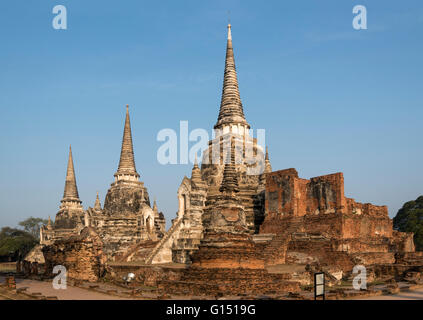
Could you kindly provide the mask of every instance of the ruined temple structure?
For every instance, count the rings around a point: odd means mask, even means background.
[[[415,251],[412,233],[404,233],[393,230],[386,206],[359,203],[344,195],[344,178],[342,172],[308,179],[300,178],[295,169],[272,171],[268,149],[264,150],[250,133],[250,126],[246,119],[241,101],[235,64],[230,24],[228,26],[227,43],[223,87],[218,119],[214,126],[215,136],[203,154],[200,167],[196,158],[190,178],[184,177],[177,191],[179,207],[170,229],[165,231],[164,215],[158,211],[156,202],[151,208],[148,194],[135,167],[129,113],[127,109],[119,166],[102,208],[98,193],[94,207],[83,210],[77,189],[72,154],[70,149],[64,196],[54,223],[50,222],[41,229],[41,244],[47,271],[55,264],[63,264],[77,270],[69,272],[76,277],[86,268],[87,272],[81,279],[94,281],[105,275],[119,280],[129,271],[134,272],[137,280],[160,291],[173,294],[202,295],[267,294],[299,291],[301,285],[311,285],[315,271],[324,271],[330,283],[350,278],[354,265],[364,265],[374,278],[390,274],[400,277],[417,265],[423,266],[423,254]]]
[[[231,174],[236,176],[238,186],[236,199],[239,206],[243,206],[242,213],[246,232],[250,234],[257,233],[260,225],[264,218],[264,203],[265,173],[272,171],[268,155],[264,156],[264,151],[255,138],[250,135],[250,126],[245,118],[239,90],[231,34],[231,25],[228,25],[228,33],[223,85],[220,109],[217,121],[214,127],[215,133],[215,138],[209,142],[209,147],[203,153],[201,171],[196,163],[193,168],[191,178],[184,177],[178,190],[179,210],[170,230],[148,257],[146,261],[153,264],[174,262],[183,263],[190,263],[190,255],[197,250],[203,235],[203,221],[208,215],[208,209],[218,205],[225,205],[221,200],[221,184],[224,176],[225,164],[231,161],[229,151],[234,146],[235,160],[231,167]]]
[[[53,226],[50,217],[47,226],[43,226],[40,231],[40,243],[43,244],[52,243],[54,240],[69,237],[80,232],[84,226],[84,210],[78,192],[76,181],[72,151],[71,146],[69,149],[69,154],[65,184],[65,187],[63,197]]]
[[[285,242],[285,263],[303,263],[314,262],[324,265],[337,265],[340,271],[349,271],[354,265],[361,264],[366,265],[395,263],[395,253],[414,252],[413,234],[394,231],[387,207],[359,203],[352,199],[344,196],[344,180],[342,172],[308,179],[299,178],[296,169],[287,169],[269,173],[266,178],[265,220],[260,227],[260,234],[266,234],[284,238]]]
[[[259,293],[299,291],[299,284],[311,284],[313,271],[324,270],[333,281],[348,277],[355,265],[360,264],[368,266],[395,264],[399,253],[412,255],[414,251],[412,234],[393,231],[386,206],[358,203],[344,195],[344,182],[342,172],[308,180],[299,178],[295,168],[272,172],[268,150],[264,153],[257,140],[249,135],[250,126],[245,118],[239,91],[232,44],[231,25],[228,25],[227,47],[221,104],[217,122],[214,127],[216,138],[209,142],[209,147],[203,154],[201,171],[196,162],[190,178],[184,177],[178,191],[179,211],[170,229],[145,261],[152,264],[184,263],[190,266],[171,281],[164,278],[156,283],[160,289],[170,293],[209,294]]]
[[[48,225],[41,228],[40,235],[42,245],[53,245],[59,240],[63,241],[72,236],[80,235],[83,229],[88,227],[100,237],[103,246],[102,250],[107,257],[108,261],[118,259],[125,255],[131,247],[136,246],[142,243],[150,245],[162,238],[165,232],[165,221],[163,213],[159,212],[155,201],[152,209],[147,190],[143,182],[139,181],[140,176],[136,169],[133,148],[129,110],[127,105],[120,159],[118,169],[114,175],[114,181],[108,191],[102,208],[98,193],[93,208],[83,209],[77,188],[72,153],[70,149],[64,195],[59,209],[53,226],[50,219]]]

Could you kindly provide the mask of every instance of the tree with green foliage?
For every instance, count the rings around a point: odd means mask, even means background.
[[[25,231],[18,229],[7,227],[3,227],[0,231],[0,256],[7,256],[11,259],[15,260],[24,257],[38,242],[37,238],[36,238],[31,234]]]
[[[394,229],[399,231],[406,232],[414,232],[414,241],[417,251],[423,251],[423,196],[419,196],[415,201],[406,202],[393,219]]]
[[[42,226],[47,224],[48,220],[40,218],[35,218],[31,216],[32,217],[30,217],[23,221],[19,222],[19,226],[23,227],[25,231],[29,233],[35,237],[35,238],[39,239],[40,229]]]

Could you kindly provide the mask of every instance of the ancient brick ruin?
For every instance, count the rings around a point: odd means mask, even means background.
[[[118,282],[126,272],[133,272],[138,282],[156,287],[159,292],[192,295],[206,295],[263,294],[300,291],[300,285],[310,285],[314,271],[325,271],[330,282],[349,279],[354,265],[365,265],[375,278],[388,274],[404,275],[417,265],[423,265],[423,256],[414,252],[413,234],[394,231],[387,207],[359,203],[344,195],[344,178],[342,172],[308,179],[300,179],[295,169],[272,171],[268,149],[264,150],[249,133],[250,126],[245,118],[238,85],[232,42],[231,29],[229,24],[222,96],[218,119],[214,129],[216,134],[203,154],[200,168],[196,159],[190,178],[184,177],[178,189],[179,209],[170,229],[166,232],[164,216],[158,211],[156,202],[151,209],[148,193],[135,167],[129,112],[127,108],[119,166],[102,208],[98,195],[93,208],[83,209],[77,189],[72,154],[70,149],[64,196],[55,220],[42,228],[40,249],[44,255],[47,274],[57,264],[64,264],[69,270],[69,277],[89,281],[96,281],[101,277],[110,277]]]
[[[94,282],[104,275],[104,266],[107,260],[107,258],[103,251],[103,242],[96,232],[91,227],[85,227],[79,235],[74,235],[65,239],[56,240],[52,245],[44,246],[42,250],[45,257],[45,275],[51,275],[55,266],[60,265],[65,266],[68,272],[68,278],[83,280]]]

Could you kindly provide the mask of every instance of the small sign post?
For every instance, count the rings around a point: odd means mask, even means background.
[[[317,300],[317,297],[322,296],[323,300],[325,300],[325,275],[323,272],[319,272],[314,274],[314,299]]]

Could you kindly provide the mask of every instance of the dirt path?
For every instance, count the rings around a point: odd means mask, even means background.
[[[40,281],[27,279],[16,279],[16,285],[17,289],[23,288],[27,288],[26,293],[39,293],[43,296],[49,297],[56,296],[60,300],[125,300],[125,298],[104,294],[77,287],[67,286],[67,288],[58,290],[54,289],[51,282]],[[0,282],[4,282],[4,277],[0,277]]]
[[[423,288],[418,288],[418,289],[407,291],[402,291],[398,293],[389,295],[383,295],[371,297],[364,298],[359,300],[423,300]]]

